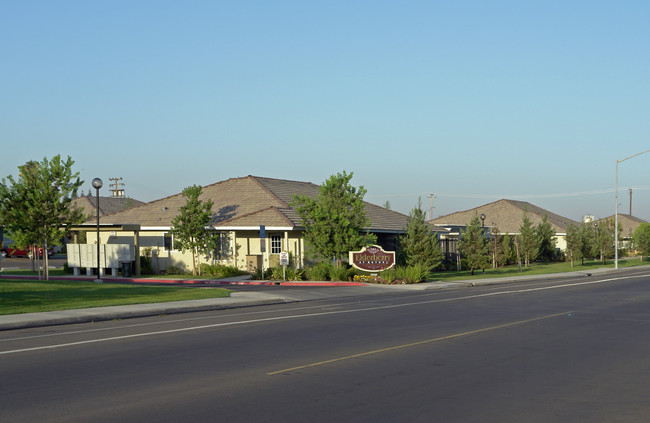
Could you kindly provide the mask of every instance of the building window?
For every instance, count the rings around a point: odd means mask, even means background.
[[[282,238],[280,234],[272,234],[271,237],[271,254],[280,254],[282,250]]]
[[[220,232],[215,235],[214,242],[214,246],[213,255],[214,259],[219,260],[223,260],[231,258],[231,248],[230,237],[229,233],[225,232]]]
[[[175,247],[173,237],[171,233],[164,233],[163,236],[164,240],[163,241],[163,247],[165,251],[177,251]]]

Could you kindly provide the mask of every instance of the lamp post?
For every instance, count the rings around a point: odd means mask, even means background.
[[[615,203],[616,201],[615,210],[615,229],[614,227],[615,235],[615,269],[618,269],[618,262],[619,258],[618,249],[619,242],[618,237],[618,165],[622,162],[640,155],[645,153],[650,152],[650,150],[645,150],[645,151],[638,153],[620,160],[616,160],[616,180]]]
[[[103,181],[99,178],[94,178],[92,181],[92,185],[96,190],[96,199],[97,221],[97,278],[94,282],[100,283],[102,282],[101,278],[100,267],[100,231],[99,227],[100,219],[99,196],[99,190],[103,185]]]

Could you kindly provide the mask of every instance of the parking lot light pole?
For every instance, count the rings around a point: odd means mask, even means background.
[[[619,258],[618,249],[619,244],[618,233],[618,204],[619,206],[618,199],[618,165],[622,162],[640,155],[646,153],[650,152],[650,150],[645,150],[645,151],[638,153],[620,160],[616,160],[616,179],[615,204],[616,202],[615,211],[615,229],[614,227],[615,235],[615,269],[618,269],[618,262]]]
[[[102,283],[100,269],[100,230],[99,226],[100,222],[99,194],[99,190],[103,185],[103,181],[99,178],[94,178],[92,181],[92,186],[96,189],[96,193],[97,229],[97,278],[94,282]]]

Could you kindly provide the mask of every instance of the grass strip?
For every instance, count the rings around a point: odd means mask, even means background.
[[[533,263],[530,267],[526,268],[522,266],[521,273],[517,265],[513,265],[502,267],[496,269],[490,268],[485,269],[484,273],[480,270],[475,270],[474,276],[468,271],[455,271],[433,272],[427,281],[454,281],[478,279],[508,277],[516,276],[535,275],[575,272],[582,271],[591,271],[602,268],[615,268],[614,260],[608,260],[607,264],[603,264],[602,261],[585,261],[585,264],[576,263],[572,268],[569,262]],[[642,261],[638,258],[628,258],[619,260],[619,268],[626,268],[650,264],[649,258]]]
[[[0,281],[0,315],[27,313],[120,305],[154,303],[215,298],[224,298],[229,297],[231,291],[219,288],[212,288],[173,286],[148,286],[105,283],[100,284],[82,281],[31,281],[4,279]]]

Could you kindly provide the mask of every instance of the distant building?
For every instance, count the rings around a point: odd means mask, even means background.
[[[475,215],[485,215],[484,224],[488,228],[497,227],[500,234],[518,234],[522,223],[523,214],[526,210],[531,223],[536,227],[546,217],[556,234],[556,246],[562,250],[566,249],[566,234],[569,224],[579,225],[573,220],[556,214],[527,202],[504,199],[503,199],[468,210],[457,212],[433,219],[429,222],[444,228],[455,229],[455,233],[470,222]]]
[[[619,236],[620,236],[619,242],[621,243],[620,248],[628,249],[631,248],[632,244],[633,235],[637,227],[642,223],[646,223],[646,221],[628,214],[624,214],[618,213],[618,223],[622,230]],[[595,222],[599,225],[608,221],[614,222],[616,217],[617,216],[613,215],[606,218],[595,220]]]

